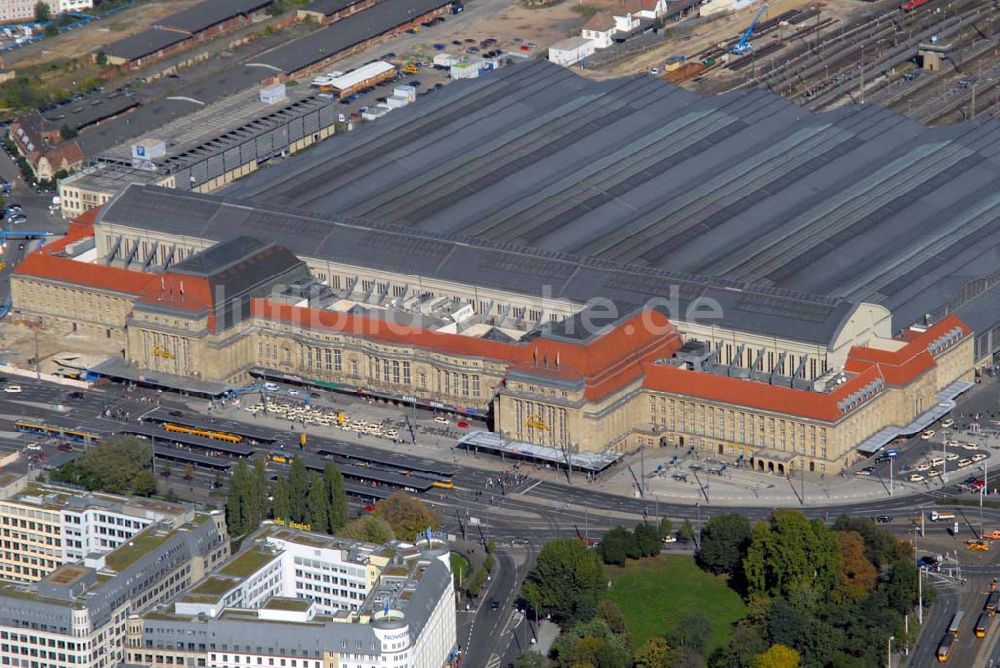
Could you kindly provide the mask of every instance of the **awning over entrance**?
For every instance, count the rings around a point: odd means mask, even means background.
[[[566,468],[566,456],[560,449],[514,440],[502,439],[495,434],[484,432],[474,432],[467,435],[460,440],[457,447],[468,450],[477,450],[499,455],[501,453],[519,459],[548,463],[562,468]],[[569,460],[575,470],[596,473],[602,471],[620,459],[622,455],[612,452],[601,453],[569,453]]]
[[[130,381],[144,386],[184,392],[191,394],[208,397],[217,397],[226,393],[231,388],[227,384],[211,381],[204,381],[174,374],[151,370],[130,367],[122,358],[112,357],[88,369],[89,373],[114,379]]]
[[[925,429],[954,409],[956,405],[954,399],[961,394],[974,386],[973,382],[959,380],[951,384],[937,393],[938,403],[930,409],[919,415],[910,423],[903,427],[885,427],[868,438],[857,447],[858,451],[870,455],[876,453],[897,437],[913,435]]]

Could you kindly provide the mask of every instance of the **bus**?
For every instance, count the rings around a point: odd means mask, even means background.
[[[983,612],[979,616],[975,628],[975,634],[977,638],[985,638],[991,622],[992,616],[988,613]]]
[[[1000,591],[991,591],[988,596],[984,605],[984,612],[992,614],[996,614],[998,607],[1000,604]]]
[[[947,630],[949,634],[951,634],[957,637],[960,631],[961,625],[965,615],[963,611],[956,612],[951,621]]]
[[[947,662],[952,652],[956,639],[955,635],[951,633],[946,633],[939,644],[936,655],[939,662],[943,663]]]

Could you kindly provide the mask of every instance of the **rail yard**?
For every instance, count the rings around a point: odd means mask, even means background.
[[[830,110],[852,103],[875,103],[929,125],[945,125],[978,116],[991,116],[1000,111],[1000,52],[996,38],[997,4],[989,0],[918,0],[904,3],[873,3],[868,10],[853,20],[832,16],[821,3],[761,17],[750,32],[752,48],[739,55],[740,41],[738,35],[686,56],[682,65],[667,66],[666,79],[719,91],[761,86],[814,111]]]

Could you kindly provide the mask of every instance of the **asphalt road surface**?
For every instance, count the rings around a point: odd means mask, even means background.
[[[500,567],[474,619],[466,660],[469,666],[506,662],[531,635],[527,623],[514,607],[516,591],[530,565],[530,557],[515,564],[513,554],[530,553],[555,536],[598,536],[613,526],[661,516],[700,523],[717,510],[712,506],[694,506],[612,495],[589,487],[582,476],[576,477],[573,485],[530,479],[504,493],[486,483],[498,473],[476,467],[476,458],[463,452],[453,463],[430,462],[455,470],[455,489],[433,489],[422,497],[441,514],[444,529],[480,546],[493,539],[501,546]],[[138,401],[114,383],[83,392],[83,397],[68,399],[69,389],[28,378],[10,378],[23,388],[21,393],[0,393],[0,430],[13,431],[13,420],[31,417],[51,423],[107,434],[135,427],[138,417],[155,405]],[[966,628],[955,651],[953,665],[970,665],[987,645],[971,633],[990,577],[998,572],[991,553],[971,555],[963,541],[974,536],[980,520],[977,508],[955,509],[960,516],[961,536],[950,539],[961,560],[966,585],[946,580],[938,584],[941,595],[915,650],[919,666],[932,655],[955,608],[967,610]],[[941,500],[960,494],[956,484],[946,488],[913,495],[860,503],[800,508],[807,516],[831,521],[843,513],[856,516],[891,515],[896,533],[903,535],[912,530],[912,518],[930,508],[940,508]],[[298,450],[298,432],[212,417],[184,403],[179,398],[166,394],[158,396],[163,408],[182,410],[185,420],[202,421],[207,427],[244,431],[249,428],[275,439],[275,446],[323,463],[317,454]],[[321,446],[357,456],[372,451],[362,443],[310,434],[308,450]],[[186,497],[184,486],[207,493],[216,477],[213,472],[196,470],[192,479],[179,484],[178,493]],[[753,519],[766,517],[774,509],[751,506],[742,509],[726,506],[724,512],[741,511]],[[945,523],[928,526],[927,550],[939,549],[932,541],[944,539]],[[426,459],[409,455],[403,446],[392,455],[412,464],[427,465]],[[988,509],[989,528],[1000,528],[1000,512]],[[117,417],[108,419],[104,414],[110,407]],[[499,604],[495,612],[488,603],[495,598]]]

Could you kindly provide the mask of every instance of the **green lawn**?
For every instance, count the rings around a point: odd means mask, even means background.
[[[468,580],[471,575],[469,562],[464,555],[457,552],[450,552],[450,558],[451,568],[457,588],[459,581],[460,575],[463,582]]]
[[[612,586],[607,596],[621,607],[634,648],[640,646],[649,638],[664,635],[673,629],[678,620],[688,613],[696,611],[704,614],[712,623],[712,633],[708,645],[708,652],[725,643],[733,623],[745,616],[746,608],[739,595],[729,588],[726,582],[698,568],[692,557],[681,555],[667,555],[629,563],[624,567],[608,567]]]

